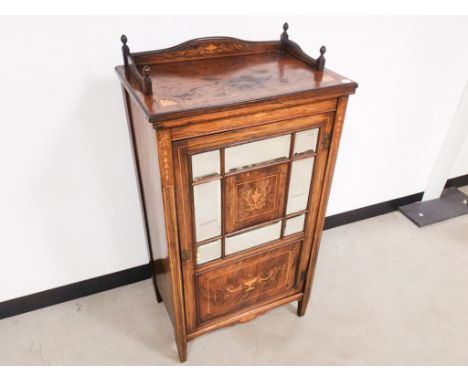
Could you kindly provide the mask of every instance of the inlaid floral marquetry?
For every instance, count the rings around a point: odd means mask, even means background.
[[[234,294],[241,291],[245,293],[252,291],[259,287],[263,284],[271,281],[275,281],[281,274],[286,268],[284,264],[283,265],[279,265],[271,269],[267,272],[263,274],[252,277],[245,280],[241,280],[237,286],[233,286],[232,284],[225,285],[221,288],[220,288],[215,292],[221,292],[224,297]]]
[[[247,189],[244,194],[245,209],[243,210],[246,212],[252,212],[256,210],[262,210],[266,204],[267,194],[269,191],[268,182],[263,182],[263,186],[251,188]]]
[[[161,136],[159,140],[160,151],[162,155],[161,162],[164,174],[164,178],[167,182],[169,181],[170,163],[168,151],[170,147],[170,140],[168,135],[166,134],[161,134]]]
[[[259,254],[254,258],[238,261],[227,266],[221,271],[216,270],[205,272],[196,279],[201,291],[199,295],[200,319],[204,320],[214,318],[258,301],[266,300],[280,293],[285,292],[293,288],[295,279],[300,247],[300,243],[296,243]]]
[[[256,170],[249,171],[226,177],[225,189],[226,211],[226,231],[227,233],[278,218],[282,215],[285,201],[284,195],[286,190],[286,182],[288,165],[285,163],[277,165],[273,165]]]
[[[209,43],[202,43],[198,45],[182,50],[169,53],[174,57],[188,57],[193,58],[222,53],[230,53],[235,52],[241,50],[244,46],[244,44],[236,42],[211,42]]]

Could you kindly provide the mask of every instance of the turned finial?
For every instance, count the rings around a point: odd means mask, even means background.
[[[325,66],[325,60],[326,62],[324,55],[326,52],[326,47],[324,46],[323,45],[320,49],[320,55],[317,59],[316,62],[316,66],[317,70],[322,71],[324,71],[323,70]]]
[[[287,22],[286,21],[283,25],[283,33],[281,35],[281,40],[287,40],[289,37],[287,31],[289,28],[289,26]]]
[[[128,61],[127,54],[128,56],[130,54],[130,50],[128,46],[126,45],[127,43],[127,38],[125,35],[121,35],[121,37],[120,39],[123,45],[122,46],[122,51],[124,63],[125,66],[128,66]]]
[[[152,94],[152,82],[150,77],[149,77],[151,70],[151,68],[147,65],[145,65],[142,70],[143,78],[143,90],[146,96]]]
[[[148,77],[151,71],[151,68],[147,65],[145,65],[142,70],[143,75],[144,77]]]

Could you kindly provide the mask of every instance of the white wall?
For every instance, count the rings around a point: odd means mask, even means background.
[[[216,18],[205,17],[163,18],[159,17],[15,18],[0,18],[1,51],[0,135],[0,301],[147,263],[147,257],[127,130],[119,83],[112,67],[121,63],[119,36],[122,32],[127,34],[132,51],[164,48],[195,37],[221,35],[258,40],[279,38],[284,17]],[[468,51],[465,47],[468,33],[468,18],[414,17],[288,17],[290,37],[315,57],[321,44],[327,44],[327,66],[359,82],[357,93],[350,100],[328,213],[333,214],[421,191],[424,187],[468,76]],[[468,174],[468,141],[453,170],[452,176]]]

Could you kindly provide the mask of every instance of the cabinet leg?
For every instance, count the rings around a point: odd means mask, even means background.
[[[297,315],[300,317],[304,316],[306,312],[308,304],[309,298],[304,298],[304,299],[298,302]]]
[[[183,363],[187,360],[187,341],[183,339],[178,339],[177,342],[177,346],[179,358],[180,362]]]
[[[152,279],[157,301],[159,303],[163,302],[163,299],[160,293],[156,280],[156,279],[153,275]]]
[[[163,299],[160,293],[156,283],[155,284],[155,289],[157,302],[159,303],[163,302]]]

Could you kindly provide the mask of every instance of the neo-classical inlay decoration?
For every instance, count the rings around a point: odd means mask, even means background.
[[[240,50],[244,48],[244,44],[234,42],[230,43],[226,42],[227,43],[211,43],[207,45],[200,45],[193,48],[190,48],[184,51],[180,51],[180,55],[193,56],[198,56],[217,53],[226,53]]]
[[[250,278],[243,281],[237,286],[227,285],[223,287],[216,290],[214,295],[218,292],[222,293],[224,297],[240,292],[246,293],[251,291],[255,289],[259,286],[267,282],[272,281],[278,278],[285,269],[285,265],[283,264],[275,267],[271,269],[265,274]]]
[[[266,191],[267,191],[265,186],[259,190],[256,186],[254,189],[250,188],[244,193],[243,198],[245,202],[245,212],[252,212],[258,210],[260,210],[264,208],[266,204],[266,199],[267,195]]]
[[[167,135],[162,135],[159,140],[160,152],[162,153],[162,157],[161,159],[162,165],[164,172],[164,177],[166,182],[170,181],[169,180],[170,168],[169,152],[170,148],[170,143],[169,136]]]

